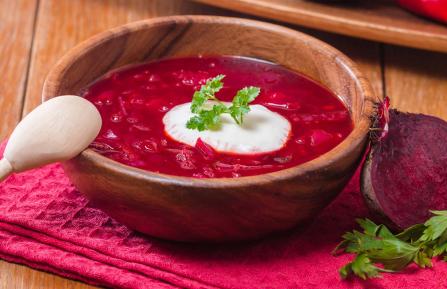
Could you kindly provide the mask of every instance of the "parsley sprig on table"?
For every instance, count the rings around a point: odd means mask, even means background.
[[[381,272],[396,272],[401,270],[410,264],[415,263],[421,268],[432,267],[431,258],[438,256],[442,256],[447,262],[447,211],[430,211],[435,215],[423,224],[418,224],[408,228],[399,234],[394,234],[384,225],[377,225],[369,219],[358,219],[357,221],[364,231],[362,233],[356,230],[347,233],[343,235],[343,241],[335,248],[334,253],[351,253],[355,254],[355,259],[342,267],[339,272],[342,278],[346,278],[352,274],[364,279],[375,277],[379,277]]]
[[[186,125],[188,129],[196,129],[200,131],[215,128],[218,126],[221,120],[219,115],[226,113],[230,114],[237,124],[241,125],[243,122],[243,118],[250,110],[249,104],[260,94],[260,88],[256,87],[246,87],[238,91],[232,101],[232,105],[228,107],[218,99],[216,98],[215,94],[220,91],[223,86],[224,75],[219,75],[208,80],[205,84],[201,86],[200,90],[194,93],[191,106],[191,113],[197,114],[189,119]],[[207,101],[213,101],[216,103],[210,108],[206,108]]]

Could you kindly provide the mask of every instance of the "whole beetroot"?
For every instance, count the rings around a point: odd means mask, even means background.
[[[430,215],[429,210],[438,210],[447,209],[447,122],[435,117],[420,114],[404,113],[394,110],[390,110],[387,122],[387,133],[381,136],[380,140],[372,144],[371,151],[367,160],[364,165],[362,175],[362,192],[370,208],[382,217],[382,221],[397,229],[402,229],[417,223],[424,222]]]

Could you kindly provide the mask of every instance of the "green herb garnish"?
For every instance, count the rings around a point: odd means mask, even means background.
[[[415,263],[421,268],[432,267],[431,258],[438,256],[443,256],[445,262],[447,259],[447,211],[430,211],[435,215],[423,224],[418,224],[408,228],[399,234],[394,234],[384,225],[377,225],[369,219],[358,219],[357,221],[364,231],[362,233],[356,230],[347,233],[343,235],[343,241],[334,249],[334,253],[352,253],[356,255],[354,260],[342,267],[339,272],[342,278],[346,278],[352,274],[364,279],[375,277],[379,277],[381,272],[396,272],[401,270],[410,264]]]
[[[218,99],[217,99],[215,95],[223,86],[223,81],[224,75],[219,75],[206,81],[206,84],[201,86],[200,90],[194,93],[191,106],[191,113],[197,114],[189,119],[186,125],[188,129],[196,129],[200,131],[215,128],[221,123],[220,115],[226,113],[230,114],[237,124],[241,125],[243,122],[243,118],[250,110],[249,104],[260,94],[260,88],[256,87],[246,87],[238,91],[232,102],[232,106],[228,107]],[[208,100],[216,102],[211,109],[205,107]]]

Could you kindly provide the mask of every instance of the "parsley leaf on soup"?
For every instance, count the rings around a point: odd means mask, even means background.
[[[243,116],[250,111],[249,103],[255,100],[260,93],[260,88],[256,87],[245,87],[237,92],[236,96],[234,97],[232,102],[232,106],[229,107],[229,111],[232,117],[236,122],[237,124],[241,125],[243,122]]]
[[[260,93],[260,88],[256,87],[246,87],[238,91],[232,102],[232,106],[228,107],[217,98],[215,94],[221,90],[223,86],[222,80],[224,79],[225,75],[219,75],[208,80],[205,84],[201,86],[200,90],[195,92],[192,99],[191,110],[195,115],[190,118],[186,124],[187,128],[192,129],[196,129],[200,131],[217,128],[221,121],[220,116],[225,113],[229,113],[236,123],[240,125],[243,123],[243,118],[250,110],[249,103],[255,100]],[[213,107],[209,108],[211,103]]]

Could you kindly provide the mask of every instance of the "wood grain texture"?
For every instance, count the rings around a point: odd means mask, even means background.
[[[25,82],[27,75],[27,71],[29,60],[29,53],[31,46],[36,6],[37,0],[19,0],[15,1],[1,0],[0,5],[0,70],[3,76],[0,85],[0,114],[2,117],[0,124],[0,138],[3,139],[10,133],[12,128],[19,119],[21,114],[22,100],[24,96],[25,86]]]
[[[0,261],[0,288],[3,289],[93,289],[99,287],[90,286],[86,284],[47,273],[35,270],[25,266]]]
[[[152,0],[79,0],[75,2],[71,0],[41,0],[38,13],[37,26],[33,49],[27,93],[23,112],[25,114],[41,102],[41,92],[44,80],[50,68],[71,48],[83,40],[107,29],[130,22],[158,16],[177,14],[198,14],[202,13],[215,14],[221,10],[208,8],[203,5],[190,3],[183,0],[168,0],[164,1]]]
[[[447,52],[447,27],[443,25],[415,16],[397,6],[393,0],[355,1],[346,4],[342,3],[334,4],[320,3],[303,0],[195,0],[195,1],[254,15],[283,21],[303,26],[371,40],[437,51]]]
[[[403,111],[414,112],[418,112],[437,116],[447,120],[447,54],[443,54],[434,52],[428,52],[407,48],[388,46],[385,50],[385,71],[386,93],[391,97],[391,105]]]

